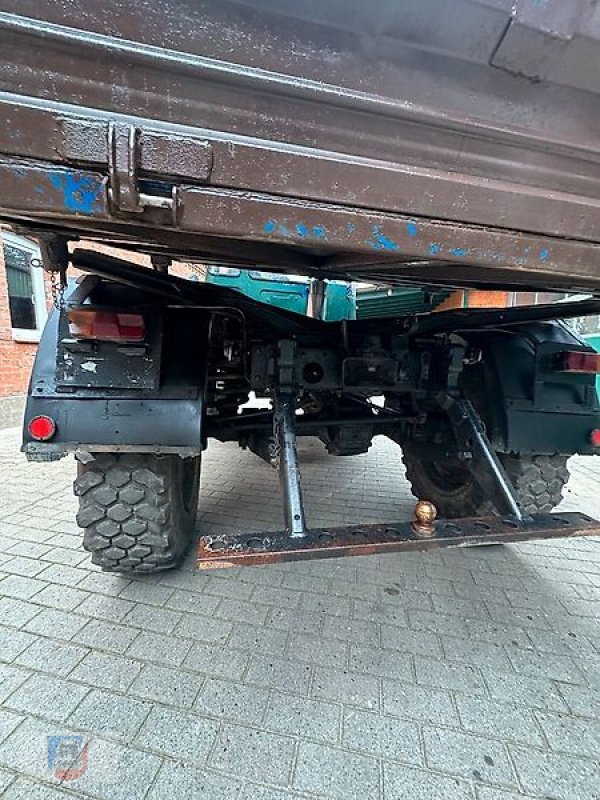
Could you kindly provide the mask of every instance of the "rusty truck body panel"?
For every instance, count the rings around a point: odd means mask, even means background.
[[[560,3],[533,0],[375,0],[367,5],[356,0],[203,0],[148,0],[129,5],[113,0],[0,0],[0,109],[4,122],[0,129],[0,216],[25,228],[66,232],[148,250],[219,263],[257,264],[319,276],[439,284],[594,290],[600,281],[600,8],[591,0]]]

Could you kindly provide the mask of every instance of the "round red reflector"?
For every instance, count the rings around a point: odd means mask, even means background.
[[[595,429],[591,431],[590,436],[590,440],[591,444],[595,447],[600,447],[600,429]]]
[[[53,437],[56,431],[56,424],[49,416],[35,416],[29,423],[28,428],[29,432],[33,438],[39,441],[47,441]]]

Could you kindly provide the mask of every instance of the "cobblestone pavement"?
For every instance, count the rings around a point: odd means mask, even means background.
[[[30,466],[18,453],[18,430],[0,431],[0,795],[7,800],[58,800],[73,797],[119,800],[300,800],[515,800],[519,798],[591,799],[600,797],[600,625],[600,540],[577,539],[513,546],[325,561],[196,573],[190,556],[181,570],[135,580],[104,574],[91,567],[74,523],[73,462]],[[328,458],[317,442],[300,443],[308,509],[313,524],[408,519],[413,507],[396,446],[379,438],[368,455],[349,459]],[[254,529],[280,525],[277,479],[268,466],[233,445],[212,445],[204,459],[198,531]],[[573,473],[565,505],[600,515],[600,464],[592,458],[572,459]],[[48,768],[48,736],[89,735],[86,772],[76,739],[71,773]],[[51,739],[50,762],[60,740]]]

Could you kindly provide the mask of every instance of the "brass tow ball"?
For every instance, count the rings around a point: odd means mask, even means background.
[[[437,510],[434,504],[429,501],[421,500],[416,504],[414,513],[415,519],[412,523],[412,528],[415,534],[420,538],[431,538],[435,536],[435,528],[434,523],[437,516]]]

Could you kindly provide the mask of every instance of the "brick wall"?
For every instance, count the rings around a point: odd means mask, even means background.
[[[19,342],[13,340],[8,301],[7,280],[2,247],[0,247],[0,398],[24,394],[27,390],[31,369],[37,348],[37,343]],[[90,249],[110,255],[119,256],[144,266],[150,266],[150,258],[143,254],[120,251],[94,243],[78,242],[76,247]],[[171,272],[182,277],[189,277],[190,273],[198,271],[198,265],[174,262]],[[45,283],[48,306],[52,305],[47,274]],[[70,269],[69,276],[75,275],[74,271]]]
[[[31,370],[37,347],[36,343],[17,342],[13,340],[8,300],[7,278],[4,263],[3,251],[0,246],[0,397],[9,397],[24,393],[27,387]]]

